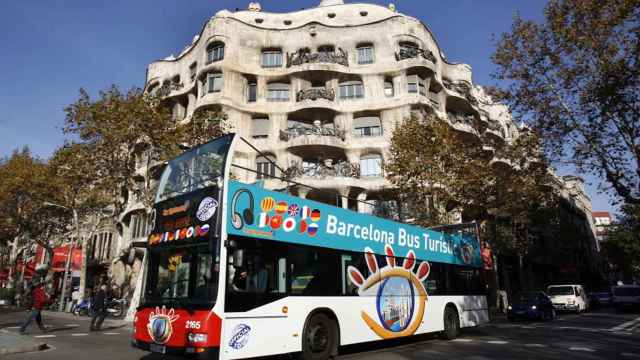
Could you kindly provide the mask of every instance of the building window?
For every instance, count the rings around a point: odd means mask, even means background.
[[[369,64],[374,63],[374,48],[372,44],[364,44],[357,47],[357,58],[358,64]]]
[[[189,72],[191,81],[192,81],[195,79],[197,72],[197,62],[195,62],[191,64],[189,68]]]
[[[379,117],[375,116],[365,116],[361,117],[354,118],[354,136],[380,136],[382,133],[382,126]]]
[[[266,49],[262,51],[261,60],[261,66],[265,68],[274,68],[282,66],[282,49]]]
[[[252,121],[252,136],[254,139],[267,138],[269,133],[269,119],[267,118],[253,118]]]
[[[223,77],[222,73],[210,73],[212,74],[207,74],[206,89],[207,94],[208,93],[219,92],[222,90],[223,84]]]
[[[90,259],[100,261],[98,262],[108,261],[112,255],[113,235],[111,232],[101,232],[101,233],[93,235],[89,243],[87,255]]]
[[[147,217],[146,213],[142,212],[140,213],[132,214],[130,222],[130,231],[131,239],[144,238],[148,237],[147,230]]]
[[[273,101],[280,102],[289,101],[289,91],[290,85],[286,83],[271,83],[267,85],[267,101]]]
[[[256,172],[257,170],[256,179],[267,179],[275,177],[275,158],[271,157],[272,156],[266,157],[261,156],[256,158]]]
[[[382,176],[382,157],[377,154],[371,154],[373,155],[368,155],[361,157],[360,162],[360,177],[378,177]]]
[[[255,102],[257,99],[257,84],[254,82],[249,82],[247,86],[247,101],[250,102]]]
[[[391,79],[386,79],[384,82],[384,92],[385,96],[389,97],[393,97],[394,95],[394,88],[393,83]]]
[[[340,96],[341,99],[362,98],[364,97],[364,89],[362,81],[350,81],[344,82],[339,84]]]
[[[419,76],[417,75],[409,75],[408,77],[407,75],[408,91],[410,93],[418,93],[422,95],[426,95],[427,93],[426,81]]]
[[[223,60],[224,56],[224,50],[225,46],[224,43],[217,42],[208,46],[207,51],[207,64],[218,61]]]

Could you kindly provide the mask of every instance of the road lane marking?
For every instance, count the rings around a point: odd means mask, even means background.
[[[508,344],[508,342],[507,341],[495,340],[490,340],[492,341],[487,341],[488,344],[494,344],[501,345]]]
[[[71,336],[88,336],[88,334],[86,333],[73,333],[75,334],[71,334]]]
[[[56,335],[35,335],[34,338],[52,338],[56,337]]]
[[[569,350],[574,351],[581,351],[590,352],[594,352],[596,351],[590,348],[584,347],[570,347]]]
[[[546,345],[542,344],[535,343],[531,343],[529,344],[524,344],[525,347],[538,347],[536,348],[546,347]]]
[[[77,324],[67,324],[63,326],[67,327],[78,327],[81,325]]]
[[[107,335],[118,335],[121,333],[115,332],[105,332],[102,334]]]
[[[451,341],[460,342],[470,342],[474,341],[473,339],[463,338],[456,338],[458,339],[454,339]]]
[[[21,327],[19,326],[9,326],[11,327],[6,327],[6,329],[18,329]]]
[[[636,325],[639,325],[640,323],[640,317],[634,319],[621,324],[617,326],[611,328],[610,330],[612,331],[629,330],[627,329],[632,328]]]

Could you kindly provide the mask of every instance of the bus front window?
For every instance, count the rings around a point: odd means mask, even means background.
[[[161,177],[155,203],[211,186],[215,185],[219,177],[223,175],[224,169],[224,162],[230,146],[232,138],[231,136],[226,136],[188,151],[174,159],[169,161]]]
[[[172,249],[165,249],[161,251],[154,251],[150,253],[149,273],[146,291],[146,302],[163,303],[170,300],[176,300],[181,303],[188,304],[210,304],[214,302],[216,295],[218,277],[217,266],[214,262],[213,256],[208,251],[208,246],[197,246]]]

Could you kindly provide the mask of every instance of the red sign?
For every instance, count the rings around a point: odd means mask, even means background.
[[[53,257],[51,265],[52,270],[58,272],[64,272],[69,252],[69,245],[65,245],[60,247],[54,248],[53,253]],[[82,250],[77,248],[73,249],[70,270],[81,270],[82,258]]]

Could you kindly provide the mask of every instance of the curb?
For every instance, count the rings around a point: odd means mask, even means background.
[[[0,347],[0,356],[3,356],[13,354],[29,352],[34,352],[44,350],[48,348],[47,344],[43,342],[33,342],[32,344],[28,344],[13,346],[14,347],[6,346]],[[14,335],[10,332],[5,330],[0,330],[0,334],[7,334]]]

